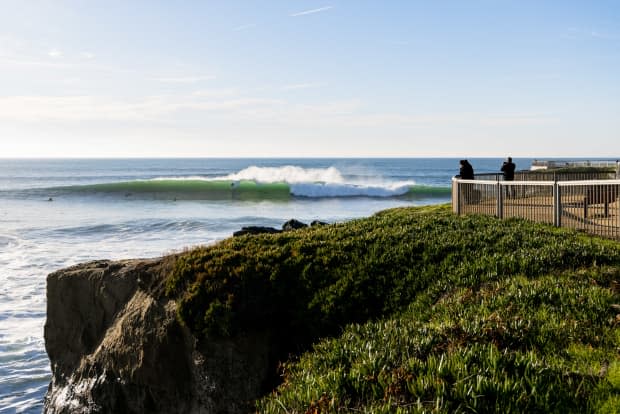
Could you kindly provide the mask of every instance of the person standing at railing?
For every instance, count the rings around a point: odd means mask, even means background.
[[[460,174],[456,177],[463,179],[469,179],[473,180],[474,178],[474,173],[473,166],[465,159],[459,161],[460,168],[459,173]]]
[[[514,179],[514,174],[516,167],[516,165],[512,162],[512,158],[508,156],[506,160],[503,164],[501,168],[502,174],[503,172],[503,177],[504,181],[513,181]]]
[[[502,164],[501,171],[503,173],[503,177],[504,181],[514,181],[514,174],[516,166],[512,161],[512,157],[507,157],[506,161]],[[512,185],[507,186],[507,194],[508,198],[514,198],[514,189]]]
[[[480,197],[479,190],[475,189],[473,185],[468,183],[469,184],[462,184],[460,187],[460,191],[462,199],[468,204],[473,203],[479,203]],[[465,159],[459,161],[460,167],[459,173],[456,177],[461,179],[470,180],[474,180],[474,170],[472,165]]]

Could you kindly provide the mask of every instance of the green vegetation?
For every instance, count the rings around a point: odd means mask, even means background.
[[[609,413],[620,412],[620,320],[619,316],[620,244],[521,220],[499,220],[485,216],[454,217],[446,206],[388,210],[367,219],[280,234],[234,238],[186,253],[179,259],[168,283],[168,293],[178,299],[179,318],[199,337],[234,336],[251,330],[270,330],[280,355],[298,354],[282,364],[282,383],[269,395],[257,402],[258,411],[285,413],[359,411],[370,412],[594,412]]]

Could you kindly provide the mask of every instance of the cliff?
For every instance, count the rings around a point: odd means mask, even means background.
[[[270,373],[268,335],[239,336],[233,340],[199,341],[177,321],[175,303],[163,294],[162,283],[173,259],[165,258],[152,260],[96,261],[76,266],[49,274],[47,282],[47,321],[45,327],[46,348],[51,361],[53,378],[46,396],[44,413],[181,413],[250,412],[248,404],[260,394]]]
[[[487,216],[454,216],[448,206],[387,210],[365,219],[274,234],[243,235],[161,259],[87,263],[51,274],[48,279],[48,317],[44,335],[54,374],[45,403],[46,413],[239,413],[256,411],[269,414],[313,412],[463,412],[620,412],[620,359],[617,352],[620,335],[620,243],[521,220],[500,220]]]

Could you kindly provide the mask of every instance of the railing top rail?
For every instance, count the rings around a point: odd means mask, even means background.
[[[485,180],[480,180],[462,179],[454,177],[452,181],[457,181],[461,183],[484,184],[491,185],[512,186],[524,186],[528,185],[537,186],[550,186],[554,185],[555,181],[507,181]]]
[[[567,160],[536,160],[536,159],[531,162],[531,166],[538,166],[555,168],[568,167],[582,166],[591,167],[601,166],[606,167],[611,167],[615,166],[620,162],[617,160],[575,160],[571,161]]]
[[[457,181],[463,183],[490,184],[497,185],[497,184],[504,185],[552,185],[556,183],[560,186],[585,185],[606,185],[604,184],[613,185],[620,184],[620,179],[609,179],[587,180],[561,181],[551,181],[553,180],[539,181],[501,181],[477,179],[462,179],[454,176],[451,181]]]
[[[615,179],[616,172],[610,170],[608,171],[582,171],[544,170],[537,170],[533,171],[525,170],[515,171],[514,181],[537,181],[543,179],[557,181],[590,180],[611,179]],[[493,180],[503,181],[503,174],[496,172],[483,172],[474,174],[476,179]]]
[[[553,181],[500,181],[499,184],[503,186],[552,186],[556,183]]]
[[[454,176],[453,181],[457,181],[460,183],[464,183],[483,184],[491,184],[496,185],[498,181],[494,180],[485,180],[467,179],[463,179],[455,177]]]
[[[559,181],[556,183],[560,186],[573,186],[596,185],[620,185],[620,179],[609,179],[607,180],[590,180],[568,181]]]

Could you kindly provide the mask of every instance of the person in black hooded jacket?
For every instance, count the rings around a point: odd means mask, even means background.
[[[501,171],[503,174],[503,181],[513,181],[515,172],[516,166],[512,161],[512,157],[507,157],[506,161],[502,164]],[[514,198],[515,194],[515,187],[511,185],[506,187],[506,196],[509,198]]]
[[[514,175],[516,167],[516,165],[512,162],[512,158],[508,156],[506,160],[503,164],[501,168],[502,174],[503,172],[503,177],[505,181],[513,181],[514,179]]]
[[[474,179],[474,171],[472,165],[465,159],[461,160],[460,161],[460,166],[459,175],[458,177],[462,179]]]

